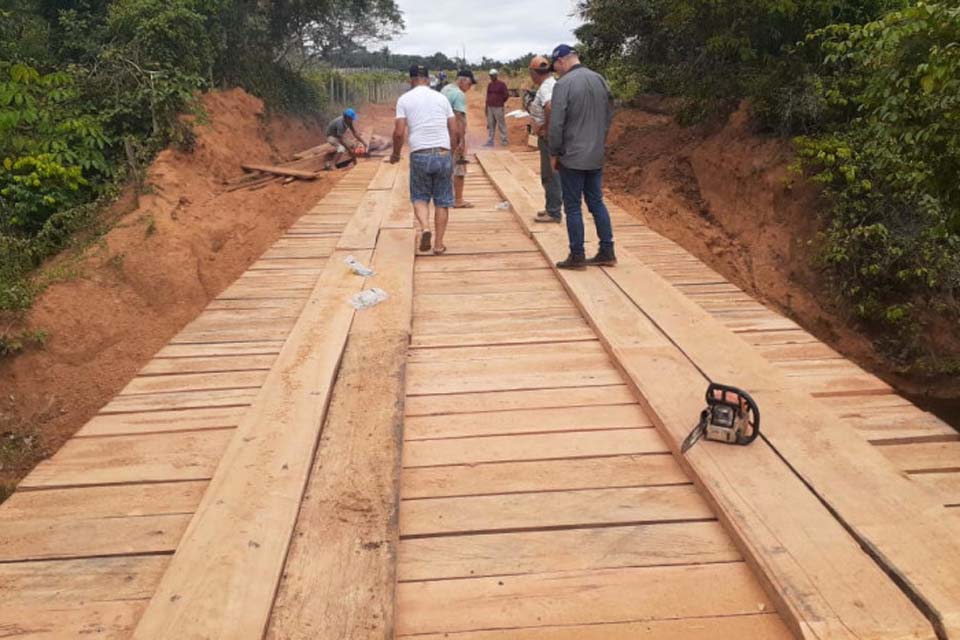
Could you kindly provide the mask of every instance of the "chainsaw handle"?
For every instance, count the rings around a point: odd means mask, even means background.
[[[750,423],[752,427],[750,435],[738,437],[737,444],[747,445],[753,442],[760,435],[760,413],[758,405],[747,392],[735,387],[711,382],[706,391],[706,400],[708,405],[720,403],[728,406],[735,407],[741,413],[749,412],[753,418]],[[728,400],[729,393],[735,395],[737,400]],[[742,405],[746,403],[746,408]]]

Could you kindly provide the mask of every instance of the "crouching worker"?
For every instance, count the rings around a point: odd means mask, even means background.
[[[367,146],[354,128],[354,123],[357,118],[357,114],[352,108],[348,108],[339,116],[330,122],[326,130],[327,142],[335,148],[325,155],[324,170],[330,170],[339,163],[341,155],[345,153],[349,155],[349,161],[355,161],[357,143]],[[347,140],[345,136],[348,130],[356,140],[356,142]]]

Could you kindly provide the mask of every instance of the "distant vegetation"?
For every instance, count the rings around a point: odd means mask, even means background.
[[[367,42],[385,39],[403,28],[401,14],[393,0],[304,0],[294,3],[245,0],[0,0],[0,313],[28,309],[38,285],[28,277],[33,268],[72,239],[76,231],[93,227],[100,204],[112,197],[123,182],[146,165],[154,153],[171,143],[188,150],[193,143],[193,130],[177,116],[198,110],[197,93],[208,88],[240,86],[265,99],[271,109],[295,112],[318,112],[324,107],[329,77],[328,61]],[[0,335],[0,354],[25,342],[18,336]]]
[[[362,47],[358,47],[352,50],[339,52],[331,57],[331,62],[339,67],[378,68],[405,71],[415,64],[424,65],[431,71],[458,69],[465,66],[481,70],[488,70],[492,68],[505,69],[512,71],[524,71],[535,54],[530,53],[508,61],[503,61],[483,56],[479,63],[468,64],[459,58],[452,58],[440,52],[427,56],[392,53],[387,46],[377,50],[368,50]]]
[[[960,370],[958,361],[934,352],[924,332],[926,322],[936,317],[955,326],[960,316],[960,60],[960,9],[955,2],[780,0],[580,0],[579,9],[586,22],[577,32],[592,63],[605,69],[619,95],[628,101],[642,92],[658,92],[683,98],[682,120],[692,122],[728,113],[747,97],[758,127],[772,133],[795,137],[799,170],[824,187],[823,230],[817,258],[838,300],[857,317],[880,331],[891,354],[914,366],[940,372]]]

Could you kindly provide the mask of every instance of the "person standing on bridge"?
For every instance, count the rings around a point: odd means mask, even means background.
[[[466,146],[467,107],[465,94],[476,82],[473,72],[468,69],[461,69],[458,73],[455,84],[446,85],[441,93],[448,99],[455,114],[460,142],[459,146],[454,149],[453,156],[454,160],[453,179],[455,201],[454,208],[473,208],[473,204],[464,200],[463,196],[465,180],[467,171]]]
[[[581,64],[577,52],[565,43],[555,48],[551,56],[555,70],[561,75],[552,93],[548,138],[548,144],[552,165],[560,174],[570,251],[567,259],[557,263],[559,269],[583,269],[587,266],[615,266],[617,261],[614,250],[613,232],[609,213],[603,201],[602,180],[606,139],[613,117],[612,95],[606,79]],[[599,252],[589,260],[585,258],[582,204],[584,198],[594,219],[599,240]]]
[[[429,203],[434,202],[436,236],[433,246],[434,255],[442,255],[446,250],[444,239],[450,207],[454,204],[452,178],[452,163],[451,150],[460,146],[458,127],[449,100],[429,87],[429,72],[423,65],[413,65],[409,72],[412,88],[399,98],[396,105],[396,117],[393,138],[393,152],[388,162],[397,163],[408,132],[410,147],[410,175],[409,180],[410,196],[418,226],[421,232],[419,247],[422,252],[431,249]]]
[[[348,108],[339,116],[331,121],[326,129],[327,142],[335,148],[324,156],[324,169],[329,171],[335,166],[341,154],[348,153],[352,161],[356,159],[356,143],[350,141],[345,138],[347,131],[350,131],[359,144],[367,146],[355,129],[353,123],[357,120],[357,115],[353,108]]]
[[[493,148],[496,130],[499,126],[501,136],[501,142],[504,147],[508,146],[507,129],[504,112],[504,106],[509,97],[509,91],[505,83],[499,80],[497,69],[491,69],[489,73],[490,81],[487,88],[485,114],[487,119],[488,141],[485,146]]]
[[[540,157],[540,167],[541,181],[545,194],[545,209],[539,212],[535,218],[535,222],[558,223],[562,222],[562,190],[560,176],[552,167],[547,141],[548,136],[552,96],[554,87],[557,81],[553,75],[551,62],[545,57],[538,55],[533,58],[529,65],[529,76],[538,90],[527,108],[533,122],[533,131],[536,135]]]

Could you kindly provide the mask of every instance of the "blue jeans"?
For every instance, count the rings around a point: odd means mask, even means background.
[[[585,198],[589,212],[593,215],[601,250],[613,248],[613,232],[609,213],[603,201],[602,184],[603,169],[591,170],[569,169],[561,165],[559,169],[570,250],[574,254],[584,255],[584,226],[582,214],[582,200]]]
[[[452,182],[452,174],[453,168],[452,159],[449,151],[442,153],[434,151],[419,153],[411,153],[410,158],[410,194],[411,202],[428,202],[433,201],[436,207],[448,208],[454,205],[454,196]]]
[[[546,210],[548,214],[554,218],[559,219],[562,217],[562,189],[560,175],[552,169],[546,138],[538,137],[538,147],[540,152],[541,182],[544,189]]]

